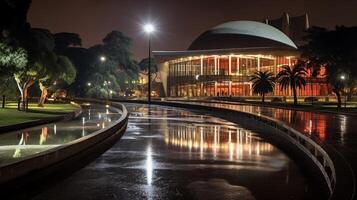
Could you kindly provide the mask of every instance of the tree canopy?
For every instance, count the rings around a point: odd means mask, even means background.
[[[322,68],[324,68],[326,78],[332,87],[332,91],[335,93],[338,100],[338,106],[341,107],[341,103],[340,94],[345,86],[351,87],[351,89],[356,87],[357,74],[357,70],[355,70],[355,66],[357,66],[357,27],[353,27],[337,26],[335,30],[328,30],[324,28],[316,27],[309,29],[306,39],[309,42],[303,48],[303,53],[302,57],[304,57],[309,67],[312,68],[315,76],[319,73]],[[340,80],[341,75],[345,76],[347,80]]]

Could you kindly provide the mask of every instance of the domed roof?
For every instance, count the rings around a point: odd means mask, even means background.
[[[216,49],[237,48],[260,47],[285,47],[297,49],[297,48],[293,41],[289,37],[279,30],[272,26],[263,23],[252,21],[232,21],[230,22],[224,23],[212,28],[201,35],[190,45],[189,50],[197,50]]]

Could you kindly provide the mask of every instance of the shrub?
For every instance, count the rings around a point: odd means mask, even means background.
[[[272,104],[273,103],[283,102],[283,99],[279,97],[273,97],[271,100]]]
[[[304,102],[313,102],[311,101],[317,102],[318,100],[318,98],[316,97],[306,97],[304,100]]]

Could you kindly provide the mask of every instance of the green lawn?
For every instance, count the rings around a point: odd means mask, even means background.
[[[50,117],[54,117],[60,114],[60,113],[69,112],[74,111],[72,110],[78,109],[77,107],[71,104],[45,104],[45,107],[41,108],[37,107],[37,104],[29,104],[29,109],[37,111],[43,111],[47,113],[17,111],[17,104],[15,103],[8,103],[7,105],[6,103],[6,108],[0,108],[0,127],[3,126],[10,125],[27,122],[43,119]]]
[[[71,104],[45,104],[44,107],[39,107],[38,108],[37,103],[29,103],[29,108],[30,110],[48,112],[61,113],[70,112],[76,109],[78,108],[75,105]],[[6,105],[6,109],[7,108],[17,109],[17,103],[7,103]]]

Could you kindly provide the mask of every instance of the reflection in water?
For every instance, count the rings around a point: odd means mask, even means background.
[[[309,112],[300,111],[283,109],[245,105],[220,104],[218,103],[197,103],[200,104],[204,104],[213,105],[219,107],[226,108],[243,111],[245,112],[262,114],[286,122],[290,124],[295,128],[311,136],[316,137],[322,141],[325,141],[327,133],[328,126],[333,127],[330,129],[335,129],[333,123],[328,122],[334,121],[339,123],[343,123],[343,121],[335,121],[335,115],[327,115]],[[341,130],[341,134],[346,131]]]
[[[150,145],[147,149],[146,162],[146,170],[147,184],[150,185],[151,185],[152,181],[153,171],[153,165],[151,149]]]
[[[18,146],[15,150],[14,155],[13,153],[13,158],[17,158],[21,157],[21,149],[20,145],[26,145],[29,135],[26,131],[25,133],[22,133],[19,141]]]
[[[89,197],[99,199],[220,199],[304,199],[311,190],[306,180],[292,161],[277,148],[260,138],[257,134],[238,125],[209,115],[195,113],[182,109],[150,105],[150,109],[147,105],[133,104],[125,104],[130,114],[127,130],[121,140],[103,155],[91,164],[71,177],[59,183],[52,189],[38,196],[35,200],[48,199],[85,199]]]
[[[44,126],[41,130],[40,139],[39,144],[41,145],[45,143],[48,137],[48,130],[47,125],[45,128]]]
[[[72,141],[106,127],[113,121],[118,119],[120,115],[116,109],[111,108],[107,108],[104,106],[99,106],[95,105],[88,108],[84,108],[82,114],[76,119],[68,121],[63,121],[56,123],[48,124],[27,129],[5,133],[0,135],[0,165],[5,164],[19,158],[21,158],[47,150]]]
[[[165,136],[165,143],[175,147],[187,149],[191,152],[199,152],[200,156],[200,159],[204,159],[206,155],[212,154],[215,160],[219,154],[219,158],[225,157],[231,161],[236,160],[241,160],[247,156],[257,156],[269,154],[274,150],[272,145],[262,140],[251,132],[244,129],[222,125],[190,126],[171,126],[168,133]]]

